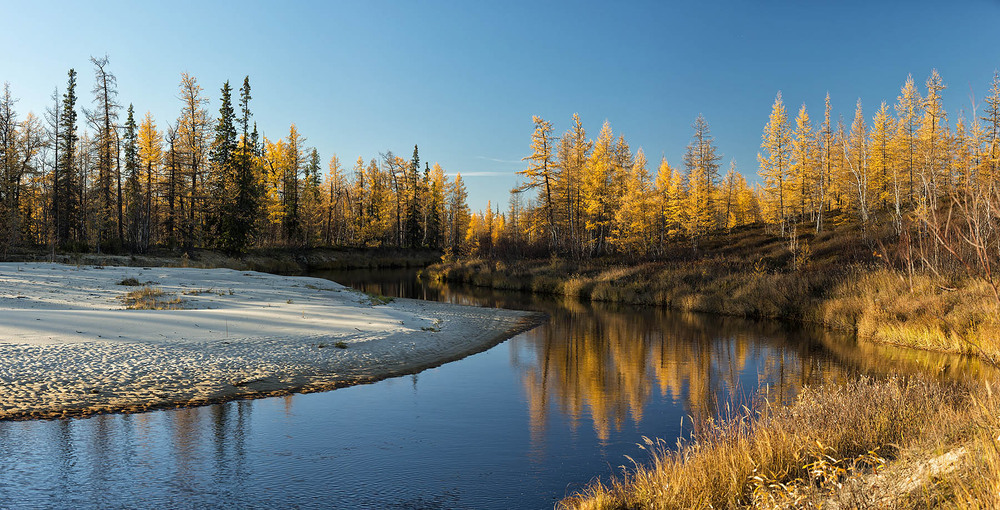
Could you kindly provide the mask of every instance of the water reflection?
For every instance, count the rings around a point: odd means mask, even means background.
[[[718,413],[720,402],[748,403],[756,394],[766,391],[763,382],[771,382],[772,394],[784,399],[792,398],[798,388],[842,371],[828,359],[801,352],[794,336],[782,331],[751,331],[759,326],[739,321],[656,310],[626,313],[593,308],[584,313],[553,309],[549,323],[523,336],[522,341],[535,358],[529,363],[522,361],[520,369],[532,419],[532,430],[536,433],[544,429],[550,405],[576,423],[586,414],[600,440],[607,441],[612,430],[619,433],[628,420],[637,425],[642,422],[644,411],[654,393],[681,405],[698,423]]]
[[[412,270],[353,270],[318,275],[370,292],[396,297],[414,297],[460,304],[539,310],[548,313],[551,319],[542,326],[512,340],[512,365],[519,371],[531,418],[530,429],[533,440],[543,437],[551,413],[557,412],[569,419],[571,429],[586,417],[603,443],[613,432],[620,432],[626,424],[640,425],[653,392],[683,406],[694,426],[763,397],[782,403],[790,403],[803,386],[845,381],[860,374],[918,373],[957,378],[977,377],[988,368],[977,359],[857,342],[847,334],[818,328],[641,307],[620,306],[467,286],[454,288],[446,284],[418,280]]]

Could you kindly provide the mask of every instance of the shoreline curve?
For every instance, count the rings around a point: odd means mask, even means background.
[[[406,299],[383,300],[323,279],[217,269],[107,267],[1,263],[0,268],[0,382],[6,389],[0,397],[0,420],[59,419],[209,405],[231,401],[318,392],[412,374],[481,352],[544,322],[545,314]],[[136,288],[118,284],[131,278],[180,301],[178,310],[125,310],[123,296]]]

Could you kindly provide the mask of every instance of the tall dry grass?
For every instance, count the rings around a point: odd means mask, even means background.
[[[880,485],[861,482],[912,445],[938,444],[941,439],[959,434],[970,411],[966,390],[925,380],[893,378],[882,380],[864,378],[846,385],[804,390],[792,406],[761,405],[755,417],[745,415],[709,425],[700,434],[672,449],[649,440],[650,459],[613,479],[593,481],[585,490],[560,502],[560,509],[603,509],[636,508],[669,509],[763,507],[830,507],[829,501],[844,500],[844,487],[854,487],[858,492],[846,501],[869,502],[875,507],[890,507],[892,502],[927,498],[925,484],[915,486],[916,495],[899,494],[901,485],[891,481]]]
[[[973,397],[973,403],[968,419],[972,432],[960,466],[943,477],[942,481],[953,488],[955,507],[972,509],[1000,509],[1000,396],[996,392],[996,387],[987,386],[987,390]]]

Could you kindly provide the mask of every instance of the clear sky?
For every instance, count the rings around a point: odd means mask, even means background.
[[[734,158],[740,171],[755,181],[760,136],[776,92],[780,89],[792,116],[804,101],[815,120],[821,120],[824,94],[830,92],[836,113],[850,122],[857,97],[861,97],[869,120],[883,99],[892,103],[909,72],[921,87],[932,68],[937,68],[946,82],[945,105],[952,121],[961,110],[971,112],[971,91],[981,100],[995,69],[1000,68],[1000,1],[773,1],[691,2],[385,1],[254,2],[250,1],[36,2],[0,0],[0,81],[10,82],[19,114],[42,113],[55,86],[64,90],[69,67],[78,70],[80,104],[90,107],[93,72],[88,57],[108,55],[123,104],[133,103],[139,115],[150,110],[161,128],[179,116],[178,86],[181,71],[194,75],[212,100],[209,109],[217,117],[219,88],[228,78],[236,89],[248,74],[253,88],[252,110],[262,132],[273,139],[285,135],[293,122],[326,162],[334,152],[349,169],[360,154],[367,160],[388,148],[408,159],[417,143],[423,161],[440,162],[448,173],[462,172],[470,191],[470,206],[479,210],[490,199],[504,208],[530,142],[532,114],[552,121],[557,135],[569,129],[572,113],[579,112],[590,137],[595,137],[605,119],[636,148],[643,147],[653,168],[661,156],[679,165],[696,115],[704,113],[726,165]]]

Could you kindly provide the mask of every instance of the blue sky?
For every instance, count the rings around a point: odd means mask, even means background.
[[[935,2],[821,1],[702,2],[332,1],[278,3],[245,1],[101,2],[99,11],[88,2],[0,2],[6,25],[0,33],[0,81],[10,82],[19,113],[42,113],[55,86],[63,90],[70,66],[80,73],[78,94],[89,108],[94,75],[88,57],[108,55],[119,84],[120,102],[153,114],[161,128],[179,116],[178,85],[181,71],[194,75],[213,101],[208,108],[217,115],[219,88],[229,78],[235,87],[249,74],[253,90],[252,110],[262,131],[271,138],[284,136],[293,121],[326,161],[335,152],[347,167],[360,155],[367,160],[388,148],[408,159],[416,143],[424,161],[440,162],[447,172],[464,174],[473,208],[483,208],[489,199],[505,207],[530,141],[532,114],[552,121],[557,135],[568,129],[576,111],[593,138],[605,119],[636,148],[642,147],[653,164],[662,156],[679,165],[695,116],[704,113],[726,165],[734,158],[741,172],[755,180],[760,136],[776,92],[780,89],[791,114],[805,101],[815,121],[821,120],[824,94],[831,93],[835,113],[850,122],[857,97],[861,97],[869,120],[883,99],[892,103],[909,72],[920,85],[936,67],[946,82],[945,103],[950,119],[971,108],[970,91],[981,100],[995,69],[1000,68],[1000,1]]]

